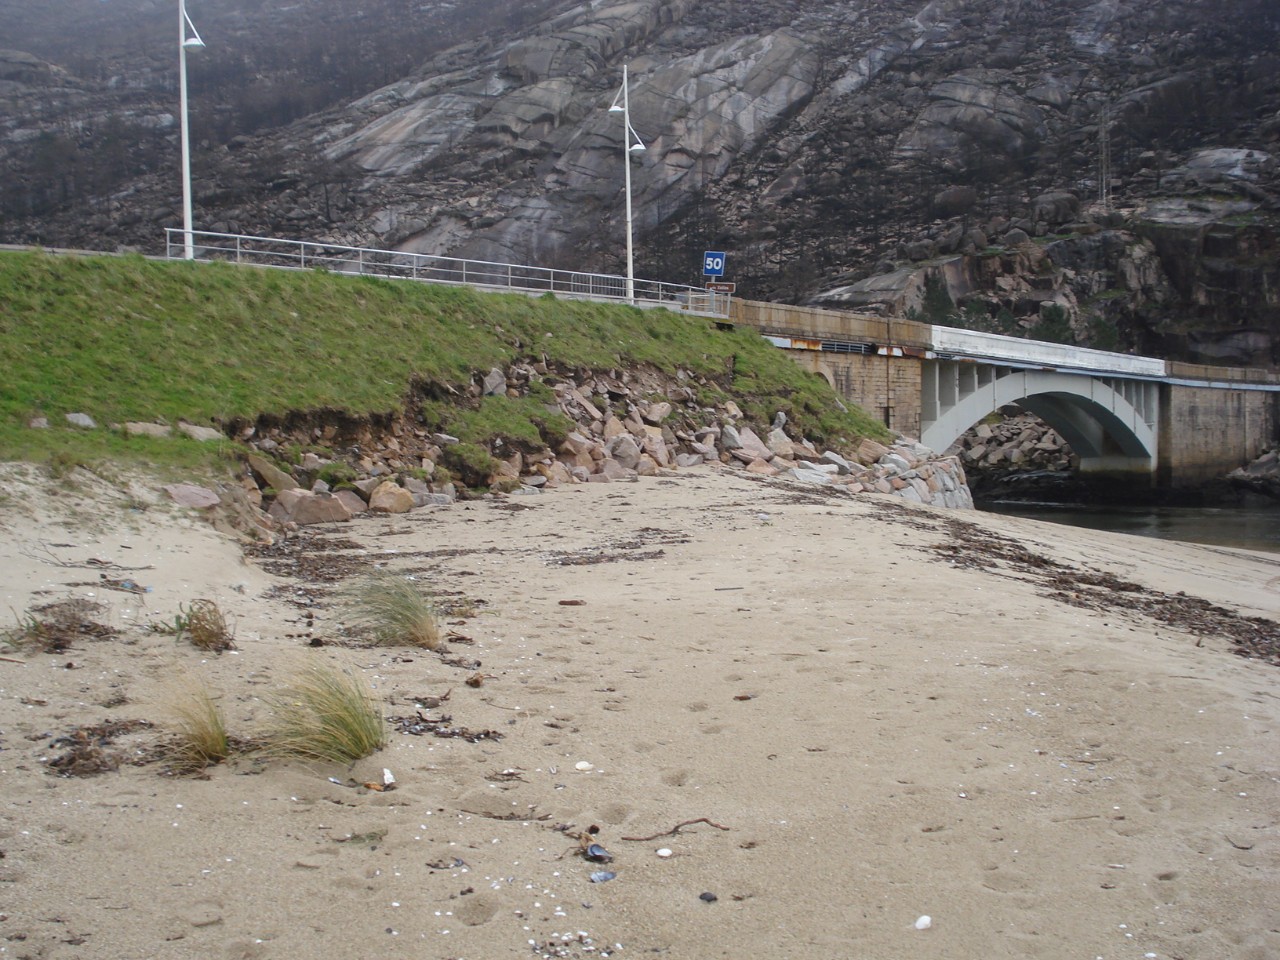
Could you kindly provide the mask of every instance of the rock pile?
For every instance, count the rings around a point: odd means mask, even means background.
[[[1229,474],[1227,479],[1231,485],[1280,500],[1280,448],[1275,448],[1265,453],[1246,466],[1238,469]]]
[[[362,512],[401,513],[430,504],[448,504],[475,488],[526,496],[567,484],[623,481],[707,464],[844,491],[879,493],[951,508],[973,507],[960,459],[940,456],[910,439],[899,439],[890,446],[864,439],[848,457],[787,432],[785,413],[778,412],[769,430],[756,430],[731,399],[710,408],[698,404],[697,377],[682,371],[673,379],[651,371],[618,371],[574,377],[550,374],[543,365],[519,365],[478,375],[459,403],[476,402],[485,395],[526,396],[532,382],[551,386],[549,409],[566,417],[572,429],[541,444],[496,440],[480,456],[460,454],[470,445],[405,416],[381,422],[319,418],[307,423],[244,425],[234,432],[254,451],[245,458],[244,497],[281,525],[344,521]]]
[[[998,478],[1013,472],[1074,470],[1080,460],[1066,442],[1054,429],[1034,414],[1023,412],[1014,412],[995,424],[983,422],[970,429],[946,451],[948,455],[957,456],[969,474],[986,479]]]

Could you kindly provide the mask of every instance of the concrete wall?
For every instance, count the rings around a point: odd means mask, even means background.
[[[932,326],[898,318],[884,318],[871,315],[734,299],[731,306],[730,319],[731,323],[751,326],[766,334],[895,346],[926,350],[931,344]]]
[[[1162,384],[1160,398],[1160,438],[1156,480],[1159,487],[1167,489],[1189,488],[1221,478],[1231,470],[1246,464],[1280,441],[1280,393],[1255,390],[1230,390]]]
[[[922,364],[914,358],[832,353],[813,350],[787,350],[788,354],[804,369],[823,375],[840,395],[863,408],[868,414],[903,434],[916,439],[921,435],[921,388]]]
[[[904,319],[735,299],[732,304],[731,323],[753,327],[766,335],[812,341],[812,349],[788,349],[788,353],[801,367],[824,376],[842,396],[861,407],[869,414],[907,436],[919,438],[921,427],[921,364],[910,356],[881,356],[875,350],[920,352],[930,347],[931,326]],[[874,351],[866,355],[820,351],[822,340],[870,345]]]

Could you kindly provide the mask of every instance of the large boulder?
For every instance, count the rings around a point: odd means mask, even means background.
[[[414,498],[413,494],[393,481],[388,480],[381,483],[372,493],[369,500],[369,507],[370,511],[396,514],[409,512],[414,506]]]
[[[329,494],[320,494],[295,488],[280,491],[275,501],[267,511],[270,516],[282,522],[290,522],[300,525],[349,521],[352,515],[341,499]]]

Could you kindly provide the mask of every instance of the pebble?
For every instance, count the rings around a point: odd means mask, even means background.
[[[656,851],[656,855],[661,858],[668,858],[673,855],[673,851],[668,848],[661,848]]]
[[[575,768],[576,770],[585,772],[594,769],[594,764],[586,760],[575,763]]]
[[[926,915],[922,915],[916,920],[914,925],[917,930],[924,930],[929,929],[932,925],[932,920],[930,916]]]
[[[711,892],[704,892],[700,895],[699,899],[707,903],[712,903],[717,901],[718,899],[717,895]]]

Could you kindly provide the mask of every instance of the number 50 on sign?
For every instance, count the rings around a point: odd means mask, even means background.
[[[716,251],[708,251],[704,253],[704,267],[703,272],[704,276],[723,276],[725,271],[726,255],[724,252]]]

